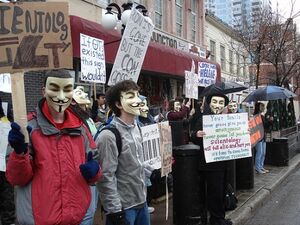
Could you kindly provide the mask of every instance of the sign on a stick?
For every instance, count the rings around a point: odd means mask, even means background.
[[[70,26],[68,11],[68,2],[38,2],[32,3],[19,2],[15,3],[0,3],[0,73],[11,72],[9,73],[19,72],[27,70],[55,69],[62,68],[73,68],[73,61]]]

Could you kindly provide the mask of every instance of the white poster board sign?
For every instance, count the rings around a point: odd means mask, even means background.
[[[206,163],[228,160],[250,157],[252,156],[251,148],[250,135],[248,128],[248,113],[236,113],[234,114],[230,114],[208,115],[203,116],[203,130],[205,134],[203,138],[203,143]]]
[[[122,38],[112,70],[110,76],[108,83],[109,86],[115,85],[118,82],[124,80],[132,80],[137,83],[147,49],[151,38],[154,25],[148,22],[142,14],[138,10],[134,8],[131,13],[129,20],[126,25]]]
[[[10,128],[10,121],[4,122],[0,120],[0,171],[6,171],[6,152],[8,144],[8,135]]]
[[[198,99],[198,79],[197,74],[194,73],[190,71],[185,71],[185,94],[186,98],[189,98]]]
[[[105,84],[106,82],[106,69],[105,62],[104,45],[104,41],[81,33],[80,36],[80,46],[81,68],[81,80],[84,81],[97,83],[101,83]]]
[[[1,74],[0,75],[0,91],[8,93],[11,93],[11,80],[10,73],[3,73]]]
[[[217,68],[215,64],[213,64],[205,62],[199,62],[198,65],[198,86],[206,87],[210,85],[215,83],[216,82],[217,72]]]
[[[154,124],[150,125],[141,127],[142,137],[143,135],[143,155],[144,163],[148,164],[154,169],[160,169],[161,167],[160,143],[160,136],[158,124]]]
[[[165,176],[171,172],[172,172],[172,143],[171,128],[168,122],[161,122],[163,123],[159,123],[160,133],[160,144],[162,160],[161,171],[161,175],[162,177]]]

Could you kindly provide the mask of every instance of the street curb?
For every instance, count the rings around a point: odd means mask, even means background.
[[[241,225],[245,224],[246,221],[249,220],[256,210],[263,206],[264,202],[272,193],[286,178],[288,176],[300,165],[300,154],[298,154],[292,158],[288,167],[286,168],[271,181],[271,182],[261,189],[248,200],[240,207],[236,210],[229,214],[228,213],[228,218],[232,218],[231,219],[234,225]]]

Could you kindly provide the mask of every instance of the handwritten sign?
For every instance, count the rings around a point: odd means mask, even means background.
[[[210,85],[215,83],[216,81],[217,73],[217,69],[215,64],[213,64],[205,62],[199,62],[198,65],[198,85],[204,87],[206,87]]]
[[[160,144],[162,159],[161,171],[161,175],[162,177],[165,176],[171,172],[172,172],[172,143],[171,128],[168,122],[163,122],[159,124],[160,132]]]
[[[15,72],[20,72],[26,70],[55,69],[62,68],[73,68],[73,60],[69,17],[68,14],[68,2],[41,2],[27,3],[23,2],[14,4],[10,3],[4,3],[0,4],[1,19],[0,28],[0,73]]]
[[[190,71],[185,71],[185,94],[186,98],[189,98],[198,99],[198,79],[197,74],[193,73]]]
[[[9,73],[2,73],[4,74],[0,74],[0,91],[8,93],[11,93],[11,78]]]
[[[139,11],[134,8],[131,13],[129,21],[127,23],[118,51],[110,76],[108,83],[109,86],[115,85],[118,82],[124,80],[132,80],[137,82],[144,59],[151,37],[154,25],[148,22],[145,18]]]
[[[10,123],[7,119],[6,123],[2,118],[0,121],[0,171],[6,171],[6,152],[8,144],[8,135],[10,128]]]
[[[153,169],[160,169],[161,167],[160,145],[160,140],[159,142],[160,136],[158,124],[154,124],[150,125],[141,127],[141,130],[143,138],[143,155],[144,163],[146,163],[150,165]]]
[[[80,34],[80,46],[81,68],[81,80],[91,82],[97,83],[101,83],[105,84],[106,82],[106,71],[105,62],[104,45],[104,41],[100,39],[94,38],[84,34]]]
[[[250,137],[252,149],[256,144],[263,139],[264,135],[264,128],[262,119],[260,115],[255,115],[254,117],[249,120]]]
[[[207,115],[203,116],[203,130],[206,134],[203,138],[203,142],[205,157],[207,163],[219,161],[229,160],[241,158],[251,157],[252,154],[251,149],[250,136],[248,130],[248,117],[247,113],[236,113],[233,114]]]

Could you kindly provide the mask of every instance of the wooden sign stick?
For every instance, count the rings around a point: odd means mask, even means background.
[[[26,128],[27,126],[27,118],[26,101],[25,97],[24,78],[24,72],[20,72],[16,73],[12,73],[11,76],[11,82],[12,98],[13,108],[14,122],[18,123],[21,127],[21,131],[24,135],[25,139],[25,143],[29,143],[29,136]]]

